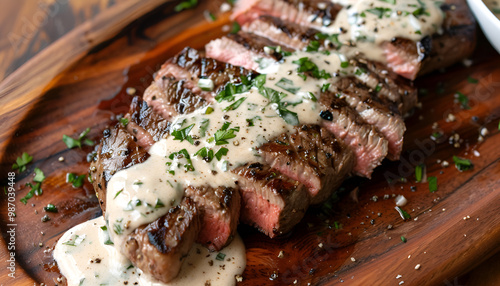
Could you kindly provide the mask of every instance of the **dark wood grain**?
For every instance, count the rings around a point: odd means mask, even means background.
[[[352,285],[397,285],[402,281],[407,285],[453,285],[456,277],[477,265],[500,249],[500,157],[498,123],[500,116],[500,58],[484,40],[480,39],[479,48],[473,57],[474,63],[470,69],[458,64],[444,73],[434,73],[418,81],[416,86],[427,89],[427,94],[421,96],[422,107],[407,119],[408,132],[405,138],[405,151],[401,162],[387,162],[374,173],[372,181],[353,177],[345,183],[339,193],[325,205],[309,210],[304,220],[288,236],[272,240],[246,226],[238,228],[247,246],[247,268],[244,274],[243,285],[292,284],[334,285],[343,282]],[[16,157],[26,150],[35,158],[26,171],[16,175],[17,238],[16,242],[17,278],[13,281],[5,268],[0,270],[0,281],[31,285],[31,281],[55,284],[59,275],[49,252],[61,234],[70,227],[101,214],[89,183],[76,190],[64,181],[67,172],[87,173],[86,157],[93,147],[68,150],[61,140],[63,133],[75,137],[87,127],[91,127],[90,139],[98,140],[103,129],[114,122],[115,115],[127,111],[130,98],[125,92],[126,87],[134,87],[139,94],[149,85],[152,75],[162,62],[187,45],[200,49],[208,41],[225,33],[222,28],[228,23],[227,16],[220,16],[216,22],[207,22],[201,14],[206,9],[214,11],[218,8],[215,3],[203,3],[196,9],[172,15],[172,5],[166,5],[104,45],[98,45],[75,64],[55,77],[47,88],[32,93],[33,103],[19,106],[24,111],[19,125],[10,126],[13,135],[2,139],[1,172],[6,175]],[[42,169],[48,178],[42,184],[43,194],[30,199],[26,206],[18,201],[29,191],[23,184],[32,181],[34,167]],[[438,177],[438,191],[430,194],[427,183],[415,183],[412,168],[421,161],[425,163],[428,176]],[[7,222],[6,197],[2,195],[0,202],[0,226],[3,240],[0,261],[5,261],[8,255],[5,245]],[[403,194],[410,202],[404,208],[413,218],[404,222],[394,208],[394,195]],[[452,155],[472,159],[474,170],[459,172],[452,164]],[[471,109],[465,111],[453,99],[457,90],[469,96]],[[60,211],[56,214],[48,214],[51,220],[42,224],[43,206],[54,203]],[[448,138],[458,133],[462,141],[457,149],[450,144]],[[444,134],[438,144],[428,138],[436,129]],[[479,133],[484,126],[490,131],[483,142],[478,142]],[[449,112],[455,114],[456,122],[445,122]],[[451,162],[449,168],[442,167],[438,160]],[[2,125],[11,114],[2,112]],[[469,83],[468,76],[478,79],[479,83]],[[284,258],[278,258],[279,251],[284,251]],[[474,156],[474,150],[480,153],[479,157]],[[401,235],[408,240],[402,243]]]

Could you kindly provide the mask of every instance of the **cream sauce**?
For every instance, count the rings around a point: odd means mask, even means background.
[[[211,253],[201,245],[194,245],[185,260],[180,274],[172,281],[168,283],[162,283],[150,278],[132,265],[128,259],[116,250],[115,246],[106,243],[110,243],[107,230],[103,230],[106,226],[102,216],[79,225],[66,232],[59,240],[54,251],[54,257],[58,264],[60,271],[66,278],[69,286],[76,285],[152,285],[159,286],[166,285],[170,286],[179,285],[206,285],[207,280],[214,285],[235,285],[235,275],[241,275],[246,265],[246,257],[244,245],[240,237],[236,236],[232,243],[219,253],[215,252]]]
[[[493,13],[499,20],[500,18],[500,0],[483,0],[483,1],[486,5]]]
[[[339,3],[345,7],[338,14],[332,25],[328,27],[324,27],[324,32],[331,34],[339,34],[338,39],[345,46],[354,46],[354,48],[345,48],[341,50],[349,56],[351,56],[358,52],[362,53],[369,59],[376,60],[382,62],[386,61],[382,44],[385,42],[390,42],[393,38],[398,37],[418,41],[424,37],[437,33],[442,33],[442,24],[445,16],[440,8],[442,1],[430,0],[374,0],[370,1],[348,0],[332,0],[332,2]]]

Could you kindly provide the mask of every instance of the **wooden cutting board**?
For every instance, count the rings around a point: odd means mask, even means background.
[[[458,276],[498,251],[500,244],[500,141],[499,127],[500,111],[500,57],[481,36],[470,67],[460,65],[426,76],[415,83],[421,90],[421,105],[407,120],[404,157],[398,162],[387,161],[374,172],[372,180],[353,178],[346,181],[338,195],[322,206],[311,208],[302,222],[287,236],[272,240],[246,226],[240,226],[239,231],[247,246],[247,265],[242,285],[308,285],[331,285],[345,283],[352,285],[413,285],[454,285]],[[137,14],[131,12],[133,6],[123,7],[123,13],[105,11],[97,19],[103,29],[97,29],[91,25],[80,30],[80,34],[68,34],[55,43],[56,47],[38,55],[0,84],[1,117],[2,127],[0,134],[2,187],[8,184],[7,176],[15,159],[26,151],[35,158],[24,173],[15,172],[16,190],[16,240],[16,279],[8,278],[9,270],[4,267],[0,268],[0,283],[28,285],[34,281],[54,285],[60,275],[52,259],[51,250],[62,233],[76,224],[101,214],[91,186],[87,181],[82,188],[74,188],[65,181],[66,173],[86,174],[88,166],[86,158],[94,147],[68,150],[62,140],[63,134],[75,137],[90,126],[89,138],[98,141],[105,127],[115,122],[115,114],[126,113],[131,98],[125,91],[131,86],[139,95],[147,87],[160,64],[187,45],[200,49],[210,40],[225,34],[228,22],[227,14],[210,23],[203,15],[204,10],[217,11],[217,3],[201,3],[198,8],[178,14],[172,12],[174,3],[164,4],[153,10],[162,1],[143,1],[149,5]],[[2,193],[0,200],[0,227],[2,235],[0,261],[5,261],[9,256],[8,247],[9,235],[8,197]],[[18,201],[30,191],[24,184],[32,181],[35,167],[42,169],[47,178],[42,184],[43,194],[30,199],[26,205]],[[414,166],[425,163],[427,176],[437,176],[438,190],[431,194],[428,183],[415,183]],[[395,195],[403,195],[410,201],[403,208],[412,218],[404,222],[395,208]],[[452,155],[470,159],[475,166],[472,170],[459,172],[453,164]],[[94,42],[81,45],[73,41],[90,30],[94,32]],[[464,109],[455,99],[456,91],[468,96],[470,109]],[[59,213],[46,213],[42,208],[50,203],[56,205]],[[477,140],[484,127],[489,133]],[[432,141],[431,135],[437,132],[442,136]],[[45,214],[51,219],[46,222],[40,221]],[[128,19],[122,19],[124,11],[129,11]],[[455,121],[448,121],[449,114],[453,114]],[[450,162],[448,167],[441,166],[443,161]]]

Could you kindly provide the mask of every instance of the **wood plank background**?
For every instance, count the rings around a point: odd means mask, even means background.
[[[66,0],[46,0],[42,1],[3,1],[0,13],[1,24],[0,29],[0,79],[4,85],[6,77],[11,76],[24,64],[62,37],[105,12],[120,6],[134,7],[142,5],[160,5],[161,1],[104,0],[70,1]],[[449,285],[500,285],[500,253],[492,257],[469,272],[463,273],[458,277],[445,277],[442,284]],[[122,62],[107,62],[105,58],[91,58],[87,60],[98,60],[103,62],[95,70],[106,70],[103,65],[115,65],[107,71],[124,69],[126,64]],[[95,75],[77,73],[73,70],[74,74],[67,74],[60,78],[59,85],[70,84],[73,76],[95,78]],[[0,147],[6,147],[10,136],[6,135],[0,138]],[[189,38],[180,38],[178,45],[189,45]],[[158,60],[158,54],[149,54],[150,60]],[[0,100],[8,95],[4,90],[0,90]],[[151,73],[159,62],[150,62]],[[2,122],[3,129],[15,129],[11,125],[6,125]],[[104,35],[102,39],[97,37],[98,42],[115,35]],[[102,84],[106,89],[106,81],[110,77],[104,77]],[[152,33],[160,34],[165,32],[152,29]],[[4,109],[0,105],[0,115],[4,117]],[[83,195],[91,193],[92,189],[85,189]],[[84,165],[71,167],[80,171]],[[81,160],[81,154],[72,159],[76,161]],[[54,151],[58,148],[40,147]],[[32,129],[43,125],[34,124]],[[73,133],[70,126],[67,133]],[[104,95],[111,91],[103,91]],[[126,22],[121,26],[127,26]],[[147,13],[147,9],[142,13]]]

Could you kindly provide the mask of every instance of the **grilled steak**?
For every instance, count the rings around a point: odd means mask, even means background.
[[[235,101],[236,86],[261,89],[257,84],[259,64],[287,61],[286,53],[298,50],[328,54],[341,46],[350,46],[319,33],[320,29],[330,26],[342,7],[327,0],[253,0],[239,1],[233,17],[242,24],[242,30],[235,34],[214,40],[206,46],[206,53],[188,47],[162,65],[142,99],[134,98],[129,112],[121,123],[106,131],[91,167],[92,179],[104,213],[106,209],[106,186],[115,172],[145,161],[150,156],[147,152],[152,145],[164,138],[190,142],[195,146],[205,139],[214,153],[231,143],[238,147],[240,143],[226,141],[236,137],[234,133],[251,131],[240,126],[223,127],[211,134],[190,138],[189,131],[171,130],[171,122],[176,116],[191,113],[218,100],[230,102],[224,111],[247,108],[256,116],[265,110],[276,110],[278,115],[291,125],[273,135],[260,141],[251,148],[259,159],[251,159],[236,167],[219,169],[236,181],[232,188],[214,183],[198,186],[177,182],[184,190],[184,196],[180,204],[158,219],[139,227],[127,235],[126,244],[119,246],[132,263],[157,279],[167,283],[176,276],[188,251],[195,241],[217,252],[232,241],[239,221],[254,226],[271,238],[289,232],[302,219],[309,205],[322,203],[331,196],[346,176],[353,174],[369,177],[385,157],[396,161],[401,153],[405,128],[402,116],[408,113],[417,102],[416,91],[411,82],[398,75],[410,78],[450,64],[471,51],[468,47],[458,47],[458,43],[474,40],[473,22],[462,0],[449,0],[442,7],[448,16],[444,23],[445,34],[429,36],[417,42],[401,38],[383,44],[386,54],[388,66],[358,54],[341,64],[342,69],[322,77],[315,62],[304,68],[302,76],[330,80],[327,86],[313,82],[318,89],[316,96],[311,92],[308,98],[288,89],[296,87],[291,80],[285,85],[277,86],[291,94],[300,96],[297,102],[282,101],[287,95],[282,92],[268,93],[260,110],[244,104],[245,98]],[[306,124],[300,122],[296,113],[286,109],[308,100],[317,101],[318,117]],[[221,160],[222,154],[202,157],[211,167],[230,162]],[[222,115],[225,125],[234,119]],[[457,15],[453,13],[450,4],[457,4]],[[286,71],[288,75],[301,72],[297,69]],[[187,152],[180,157],[186,161],[191,154]],[[295,116],[299,122],[293,124],[288,121]],[[323,58],[325,63],[330,65],[329,58]],[[220,93],[228,97],[221,99]],[[206,107],[205,115],[210,114]]]
[[[176,277],[182,265],[183,260],[191,248],[200,230],[200,218],[199,213],[194,204],[189,198],[185,198],[179,205],[173,208],[166,214],[148,225],[142,226],[134,230],[128,237],[124,245],[122,245],[122,251],[133,264],[137,267],[163,282],[167,282]]]

